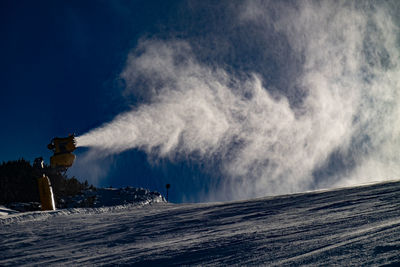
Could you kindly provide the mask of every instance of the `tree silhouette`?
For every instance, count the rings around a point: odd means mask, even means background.
[[[81,183],[75,177],[69,178],[64,173],[64,175],[54,170],[45,164],[43,169],[33,168],[29,162],[23,159],[18,159],[20,160],[4,162],[0,165],[0,204],[4,205],[16,202],[40,202],[37,180],[43,173],[49,177],[53,190],[54,195],[55,197],[56,205],[59,200],[64,197],[77,195],[89,187],[88,182]]]

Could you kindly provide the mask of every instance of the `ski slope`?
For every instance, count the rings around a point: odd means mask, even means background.
[[[0,219],[0,266],[33,265],[147,265],[261,265],[276,266],[299,265],[325,265],[340,264],[344,266],[393,265],[400,264],[400,182],[390,182],[365,186],[281,196],[226,203],[194,204],[176,204],[158,203],[143,205],[132,205],[87,209],[71,209],[48,212],[33,212],[3,215]]]

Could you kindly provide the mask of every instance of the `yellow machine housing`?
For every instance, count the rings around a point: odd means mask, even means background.
[[[53,150],[54,154],[50,159],[50,164],[52,168],[65,169],[72,166],[73,163],[76,157],[72,153],[76,148],[75,138],[73,134],[69,136],[64,138],[55,137],[52,141],[48,146],[49,149]]]

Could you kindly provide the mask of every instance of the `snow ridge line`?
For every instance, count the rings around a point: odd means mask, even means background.
[[[140,208],[144,206],[149,205],[160,203],[164,203],[161,197],[154,199],[150,199],[135,203],[121,205],[111,206],[107,206],[96,208],[79,208],[61,209],[53,211],[40,211],[26,212],[15,214],[7,215],[6,217],[0,218],[0,225],[6,225],[14,223],[20,223],[32,221],[37,221],[44,220],[51,217],[61,216],[65,215],[82,214],[99,214],[107,212],[116,212],[133,208]]]

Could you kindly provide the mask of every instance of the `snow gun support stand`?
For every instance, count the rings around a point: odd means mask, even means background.
[[[75,155],[71,153],[76,149],[75,136],[70,134],[68,137],[64,138],[55,137],[47,147],[54,152],[50,159],[51,170],[53,170],[64,175],[69,167],[71,167],[75,159]],[[43,158],[39,158],[35,159],[34,167],[41,171],[41,175],[38,179],[38,184],[42,210],[55,210],[55,204],[54,197],[50,181],[48,177],[44,172]]]
[[[168,203],[168,194],[169,196],[168,192],[169,194],[170,185],[171,184],[166,184],[166,200]]]

